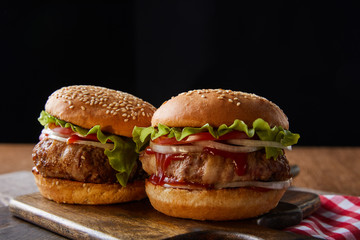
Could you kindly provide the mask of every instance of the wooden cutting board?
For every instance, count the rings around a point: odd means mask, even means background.
[[[192,239],[234,239],[313,239],[282,231],[260,226],[256,224],[256,219],[237,221],[226,221],[222,222],[181,219],[170,217],[154,210],[147,199],[140,201],[121,204],[93,206],[59,204],[44,198],[38,193],[34,193],[27,195],[20,196],[10,201],[10,211],[16,216],[67,237],[75,239]],[[288,190],[281,201],[299,206],[305,218],[318,208],[320,204],[319,198],[316,194],[304,192]]]

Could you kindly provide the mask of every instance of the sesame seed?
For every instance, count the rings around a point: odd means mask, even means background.
[[[236,106],[240,106],[241,103],[239,102],[237,102]]]
[[[128,122],[130,120],[128,119],[124,119],[124,122]]]
[[[229,98],[228,100],[229,102],[233,102],[233,100]]]
[[[75,102],[79,105],[79,109],[86,111],[86,105],[97,105],[100,107],[102,107],[106,114],[116,115],[121,112],[123,117],[127,117],[128,121],[132,118],[136,119],[139,116],[146,116],[146,113],[142,114],[145,111],[155,111],[156,109],[150,104],[130,94],[119,91],[109,89],[101,87],[92,86],[74,85],[75,86],[64,87],[54,92],[50,97],[58,101],[62,101],[68,104],[69,109],[76,108]],[[83,105],[78,103],[83,103]]]
[[[205,95],[201,95],[202,98],[206,98]]]

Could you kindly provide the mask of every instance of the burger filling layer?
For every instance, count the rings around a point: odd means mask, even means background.
[[[252,183],[249,185],[262,186],[266,188],[267,184],[254,184],[255,181],[268,182],[285,182],[278,187],[281,188],[287,187],[290,183],[290,169],[289,164],[284,154],[279,156],[276,160],[272,159],[266,159],[265,151],[263,150],[247,153],[232,153],[210,148],[205,148],[200,152],[195,152],[172,154],[166,154],[155,152],[149,147],[141,154],[140,158],[144,170],[151,175],[150,181],[155,184],[170,186],[177,186],[184,185],[192,187],[218,188],[227,187],[235,187],[243,184],[233,184],[236,183]]]
[[[133,139],[136,144],[145,171],[151,175],[149,179],[152,183],[168,187],[173,187],[189,189],[200,188],[213,188],[217,189],[239,187],[259,187],[263,189],[284,189],[290,186],[291,180],[289,164],[284,154],[284,149],[291,150],[291,146],[297,143],[300,136],[289,131],[279,126],[270,127],[268,123],[259,117],[253,122],[252,127],[248,127],[243,121],[237,119],[229,126],[222,124],[217,129],[205,123],[202,127],[169,127],[159,123],[157,127],[149,127],[145,128],[135,127],[133,131]]]
[[[52,139],[48,137],[43,137],[33,150],[32,156],[35,166],[34,171],[39,173],[44,177],[58,178],[83,182],[96,183],[116,183],[117,181],[116,175],[117,171],[110,166],[108,158],[104,153],[104,148],[97,147],[85,144],[68,144],[65,142]],[[144,173],[141,168],[141,164],[138,160],[135,166],[129,177],[129,181],[133,180],[136,175],[137,178],[144,177]]]

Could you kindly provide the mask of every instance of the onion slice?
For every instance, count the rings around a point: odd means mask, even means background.
[[[283,181],[261,182],[263,181],[242,181],[238,182],[222,183],[215,184],[214,187],[216,189],[227,188],[246,187],[259,187],[269,189],[282,189],[290,187],[290,186],[292,182],[292,178],[289,179],[284,181]]]
[[[150,142],[150,148],[155,152],[166,154],[182,153],[195,152],[201,152],[203,148],[204,147],[199,146],[189,145],[164,145],[156,144],[151,141]]]
[[[281,143],[273,141],[252,140],[250,140],[252,139],[233,139],[226,141],[231,144],[244,146],[255,147],[271,147],[285,149],[291,150],[291,146],[283,146]]]
[[[214,148],[220,150],[231,152],[252,152],[256,151],[260,149],[260,147],[254,146],[235,146],[227,144],[217,142],[213,141],[200,141],[192,143],[197,146],[198,144],[198,146]]]
[[[291,186],[292,181],[292,177],[290,179],[282,181],[265,182],[257,181],[244,181],[238,182],[222,183],[214,184],[213,187],[215,189],[234,188],[247,187],[259,187],[267,189],[285,189]],[[184,185],[178,184],[166,183],[161,186],[168,188],[177,188],[191,190],[202,190],[205,188],[200,186],[189,184],[182,184]]]
[[[52,131],[52,130],[48,128],[44,128],[42,131],[43,134],[48,134],[49,136],[52,135],[57,136],[62,138],[66,138],[70,137],[70,135],[66,135],[58,133],[59,132]]]
[[[163,145],[157,144],[153,142],[150,142],[150,148],[155,152],[157,152],[165,154],[186,153],[193,152],[200,152],[202,151],[204,147],[208,147],[217,149],[229,152],[252,152],[256,151],[261,148],[257,147],[239,146],[234,146],[213,141],[200,141],[196,142],[193,142],[192,145]]]
[[[78,140],[72,143],[75,144],[79,144],[88,145],[101,148],[108,149],[113,149],[114,145],[113,143],[109,143],[103,144],[101,142],[91,141],[82,140]],[[43,128],[42,133],[48,134],[48,138],[59,141],[66,142],[69,136],[66,136],[62,134],[60,134],[50,130],[51,129],[44,129]]]

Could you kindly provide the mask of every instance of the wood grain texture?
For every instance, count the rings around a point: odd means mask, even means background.
[[[0,239],[10,239],[14,240],[21,239],[21,240],[26,239],[51,240],[58,239],[60,240],[67,239],[59,235],[38,227],[28,222],[26,222],[18,218],[12,216],[10,212],[8,207],[0,207]]]
[[[287,151],[286,154],[290,164],[297,164],[300,168],[300,173],[294,180],[293,185],[297,187],[302,187],[348,195],[360,196],[360,147],[294,147],[294,151]]]
[[[35,145],[36,144],[0,144],[0,174],[18,171],[24,170],[29,171],[31,171],[32,167],[34,166],[32,158],[32,150]]]
[[[217,221],[199,221],[175,218],[170,217],[158,212],[152,208],[148,200],[115,205],[101,206],[89,206],[58,204],[43,197],[38,193],[18,197],[10,203],[10,208],[14,215],[70,238],[80,239],[161,239],[174,237],[184,234],[184,238],[188,234],[196,232],[199,234],[209,233],[214,234],[234,233],[233,239],[244,239],[240,236],[255,237],[251,239],[295,239],[299,237],[294,234],[262,227],[255,224],[255,220],[233,221],[215,222]],[[289,202],[301,202],[298,194],[293,196],[287,196]]]

